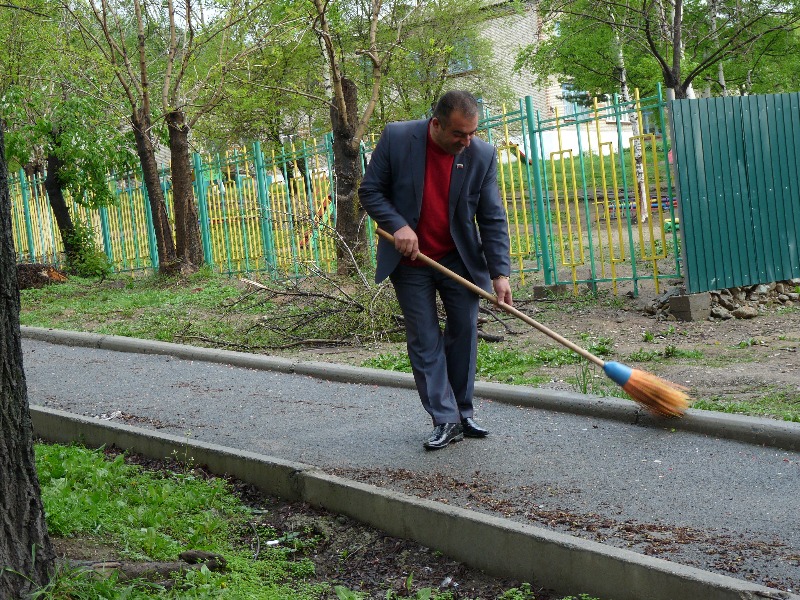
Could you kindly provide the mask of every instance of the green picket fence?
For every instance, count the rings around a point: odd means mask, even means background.
[[[677,222],[672,194],[663,121],[664,102],[660,96],[612,103],[542,118],[528,97],[496,114],[485,113],[479,124],[480,135],[495,145],[498,152],[499,190],[508,211],[514,270],[522,282],[591,286],[608,283],[616,293],[620,282],[631,282],[636,293],[639,283],[680,275]],[[265,152],[258,143],[211,156],[193,155],[194,184],[205,262],[217,271],[229,274],[262,272],[274,277],[299,276],[313,270],[334,271],[337,263],[333,232],[336,217],[331,137],[319,141],[310,140]],[[69,201],[75,218],[91,225],[115,272],[131,272],[157,269],[158,259],[146,192],[139,174],[108,178],[115,202],[93,211]],[[63,247],[49,207],[42,178],[27,179],[22,172],[11,179],[14,242],[20,261],[59,264]],[[631,136],[630,114],[651,125],[645,134]],[[169,169],[161,170],[162,188],[171,211]],[[374,138],[363,145],[362,166],[366,164]],[[637,185],[635,147],[641,148],[639,166],[641,185]]]

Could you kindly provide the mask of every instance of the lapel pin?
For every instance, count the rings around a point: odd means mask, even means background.
[[[460,163],[457,163],[456,166],[457,169],[463,169],[464,165]]]

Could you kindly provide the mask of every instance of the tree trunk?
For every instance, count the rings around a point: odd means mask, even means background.
[[[177,256],[184,270],[195,271],[204,261],[197,208],[194,196],[188,137],[189,129],[185,121],[185,115],[182,111],[176,110],[166,114],[165,119],[168,125],[174,214],[175,218],[175,236]]]
[[[4,126],[0,120],[0,568],[0,598],[18,598],[47,583],[54,566],[55,554],[48,535],[35,463],[33,436],[22,357],[21,337],[19,326],[19,291],[16,278],[16,255],[13,243],[7,168],[4,156]]]
[[[143,171],[143,176],[151,211],[157,246],[160,273],[171,274],[180,270],[180,263],[177,256],[163,193],[160,183],[157,163],[155,157],[155,153],[150,135],[151,126],[150,117],[143,109],[135,109],[132,115],[132,125],[137,147],[137,151]]]
[[[643,152],[640,127],[637,109],[629,113],[629,120],[631,124],[631,134],[633,141],[634,160],[639,201],[637,213],[637,218],[646,223],[649,216],[649,195],[644,177]],[[616,57],[620,83],[620,93],[623,101],[629,102],[631,97],[627,79],[627,72],[622,44],[619,34],[615,34],[617,53]]]
[[[334,105],[331,109],[331,119],[333,136],[336,212],[336,230],[340,238],[337,248],[337,272],[342,275],[352,275],[356,269],[348,252],[348,248],[359,265],[366,265],[367,257],[364,235],[361,229],[365,214],[359,203],[358,190],[362,175],[360,165],[360,146],[353,143],[357,121],[357,87],[350,79],[342,78],[342,88],[344,93],[347,115],[342,117]]]
[[[79,248],[73,243],[72,236],[75,228],[65,200],[59,178],[59,174],[63,163],[59,157],[53,152],[47,156],[47,171],[44,183],[50,205],[52,210],[63,242],[67,265],[74,264]]]

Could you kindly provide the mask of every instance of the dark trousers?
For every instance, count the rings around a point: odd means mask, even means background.
[[[461,284],[428,266],[409,266],[400,264],[390,276],[405,320],[408,353],[418,392],[424,408],[431,415],[434,425],[460,422],[461,418],[473,417],[473,396],[477,350],[477,322],[479,297]],[[471,279],[457,252],[452,252],[438,262],[465,278]],[[442,301],[446,317],[446,327],[441,331],[437,314],[436,299],[437,291]]]

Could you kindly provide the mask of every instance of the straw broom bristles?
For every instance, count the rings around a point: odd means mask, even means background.
[[[605,373],[616,383],[634,400],[638,402],[655,414],[668,417],[681,416],[688,407],[690,398],[685,392],[687,388],[669,382],[655,375],[637,369],[633,369],[623,364],[615,362],[603,362],[602,366]]]
[[[536,328],[543,333],[597,365],[635,401],[657,415],[675,417],[683,415],[689,404],[690,397],[685,393],[686,388],[669,382],[657,376],[637,369],[633,369],[621,363],[611,361],[607,362],[563,337],[511,306],[497,300],[495,296],[426,256],[420,253],[417,259],[460,283],[485,299]],[[392,235],[377,227],[377,232],[380,236],[393,243],[394,239]]]

